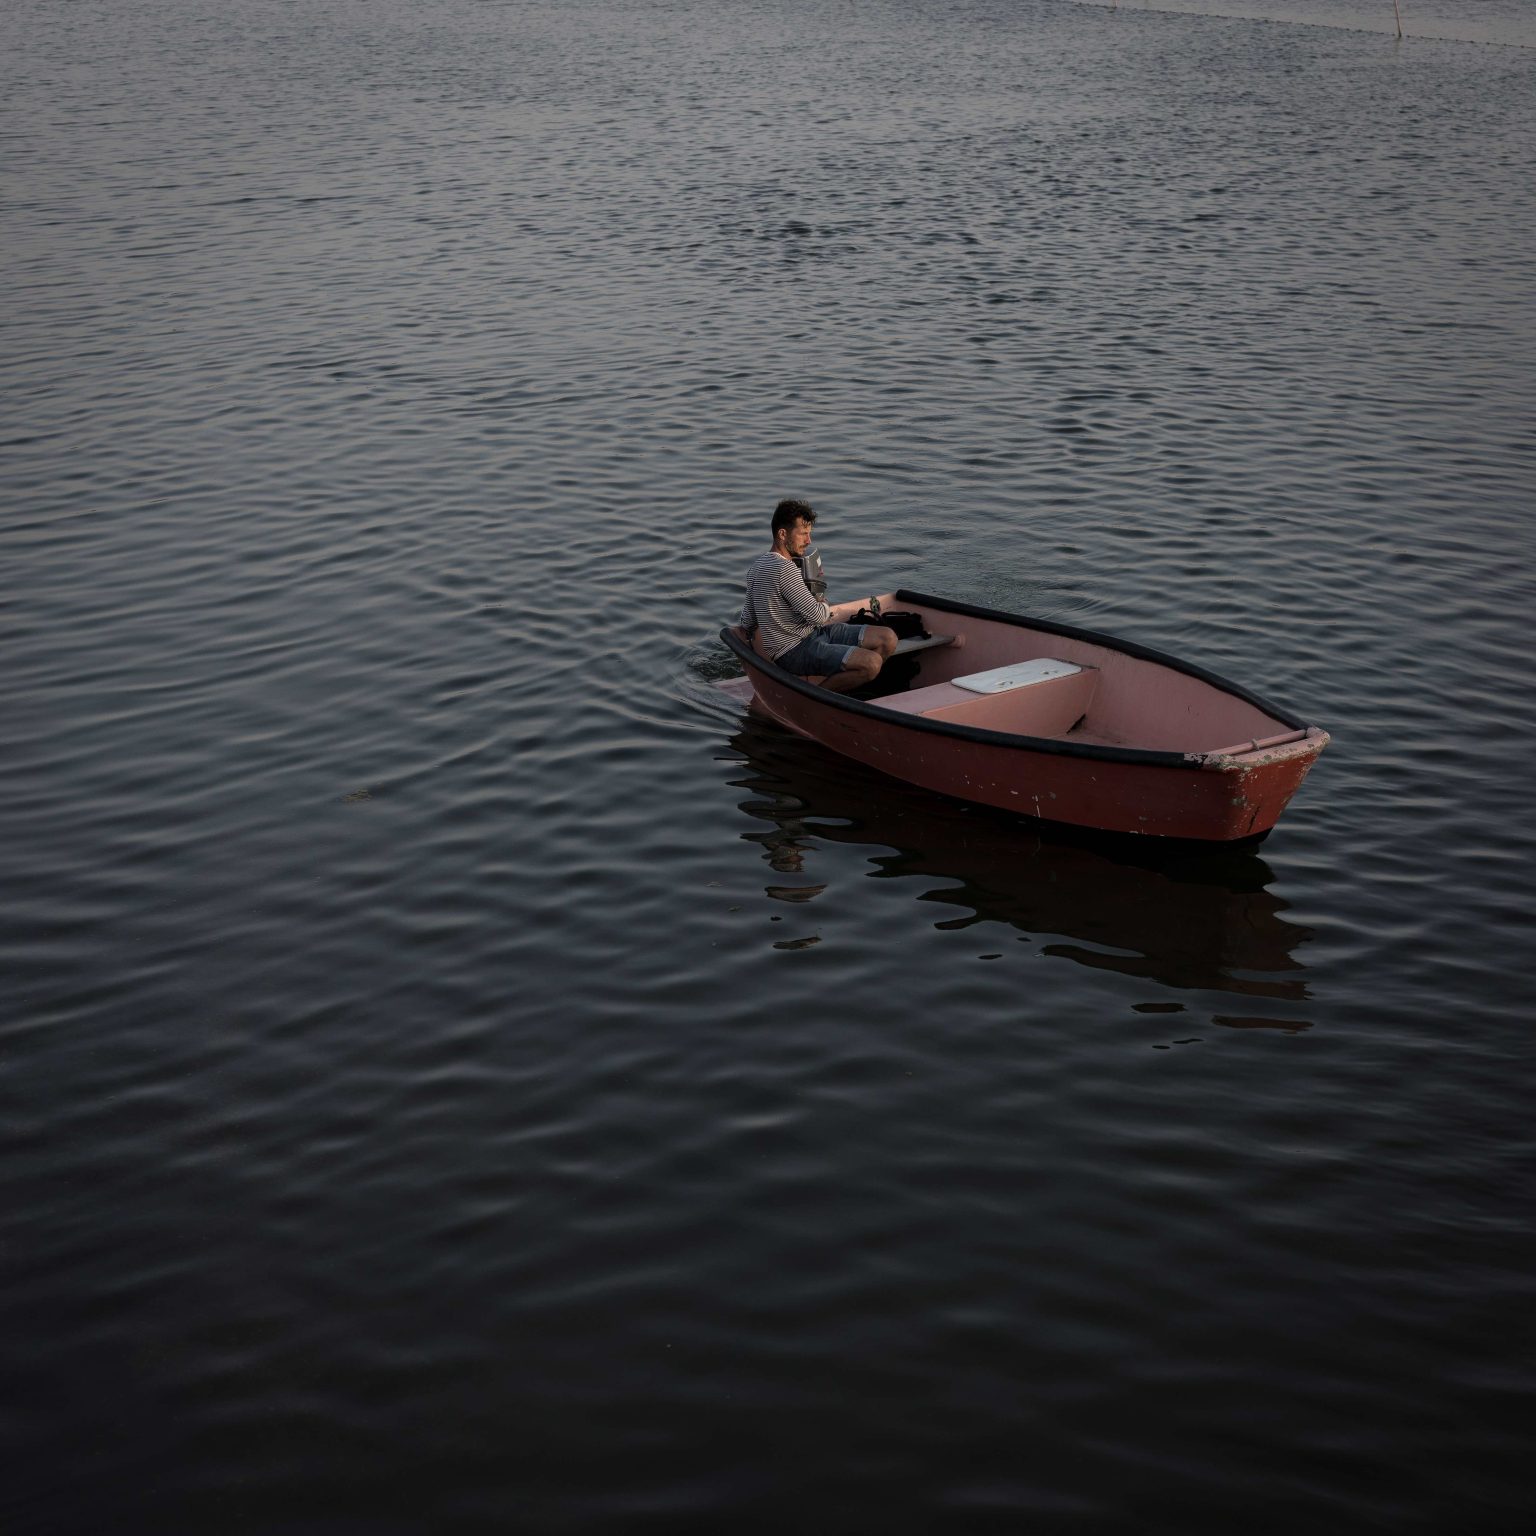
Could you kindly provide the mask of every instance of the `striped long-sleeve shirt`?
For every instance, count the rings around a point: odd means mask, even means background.
[[[748,569],[745,601],[738,623],[749,634],[755,630],[761,632],[762,649],[774,660],[832,618],[829,606],[811,595],[796,564],[771,550],[759,556]]]

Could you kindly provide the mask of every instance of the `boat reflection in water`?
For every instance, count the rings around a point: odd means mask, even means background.
[[[1041,942],[1040,953],[1177,990],[1217,994],[1194,1005],[1225,1027],[1304,1030],[1308,992],[1298,950],[1313,933],[1285,916],[1286,903],[1269,890],[1274,871],[1256,851],[1178,847],[1078,834],[920,791],[837,756],[750,713],[730,738],[731,762],[747,769],[730,782],[749,792],[740,809],[759,825],[744,837],[758,844],[773,875],[792,879],[801,872],[806,851],[826,842],[870,849],[870,879],[932,876],[937,883],[918,898],[951,909],[935,926],[956,929],[987,921],[1004,923]],[[773,883],[768,893],[786,900],[818,895],[822,888]],[[1162,999],[1133,1005],[1142,1013],[1183,1012],[1182,1003]]]

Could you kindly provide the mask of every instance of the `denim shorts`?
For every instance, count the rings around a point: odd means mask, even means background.
[[[823,675],[829,676],[843,671],[850,656],[858,648],[866,626],[833,623],[823,626],[775,658],[777,664],[794,674],[802,676]]]

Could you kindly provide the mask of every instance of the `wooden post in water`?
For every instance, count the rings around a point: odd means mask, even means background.
[[[1400,41],[1403,35],[1399,5],[1399,0],[1393,0],[1394,12],[1397,28],[1397,36]]]

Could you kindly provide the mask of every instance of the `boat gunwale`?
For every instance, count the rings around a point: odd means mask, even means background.
[[[1087,759],[1166,768],[1219,769],[1228,759],[1208,753],[1111,746],[992,730],[883,709],[879,705],[826,690],[762,657],[728,625],[719,631],[722,639],[744,662],[816,702],[840,711],[922,732],[985,744]],[[1311,724],[1212,671],[1153,648],[1088,629],[1010,613],[899,587],[894,594],[897,601],[1052,634],[1104,647],[1136,659],[1150,661],[1199,680],[1258,709],[1294,730],[1314,731]]]

